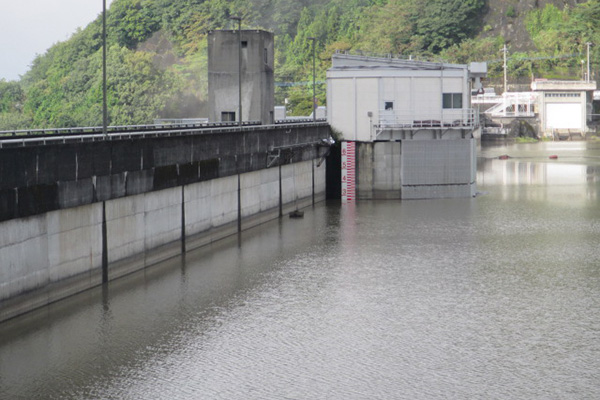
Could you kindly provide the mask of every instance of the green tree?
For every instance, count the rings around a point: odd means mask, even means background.
[[[377,5],[367,9],[360,22],[360,30],[358,47],[373,53],[382,53],[403,54],[421,50],[422,45],[415,45],[413,41],[413,36],[416,32],[415,19],[417,2],[412,0],[390,0],[387,4]]]
[[[0,130],[4,130],[8,131],[25,129],[30,128],[32,123],[31,119],[28,115],[18,112],[2,112],[0,115]]]
[[[20,111],[22,107],[25,100],[25,93],[19,83],[15,81],[7,81],[1,78],[0,83],[0,113]]]
[[[455,44],[459,43],[475,33],[480,27],[477,17],[481,12],[485,4],[484,0],[431,0],[423,2],[420,8],[418,14],[414,17],[416,26],[415,34],[423,38],[423,45],[425,49],[436,53]]]
[[[131,124],[150,123],[159,116],[160,112],[166,105],[173,92],[178,89],[173,74],[159,69],[153,64],[151,53],[135,52],[122,48],[120,49],[111,49],[109,87],[109,100],[111,124],[122,125]]]
[[[118,44],[129,48],[133,48],[139,43],[148,38],[153,33],[160,28],[160,17],[155,13],[156,9],[154,2],[149,0],[117,0],[110,6],[110,12],[107,16],[107,24],[112,34],[112,38],[116,38]]]

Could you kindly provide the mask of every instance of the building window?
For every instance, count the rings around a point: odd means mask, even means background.
[[[462,109],[462,93],[444,93],[443,96],[443,108],[446,109]]]
[[[246,41],[241,41],[241,47],[243,48],[247,48],[248,46],[248,42]]]
[[[394,102],[392,101],[388,101],[384,102],[384,110],[389,111],[393,110],[394,108]]]
[[[225,111],[221,112],[221,121],[224,122],[232,122],[236,121],[235,114],[235,112],[234,112]]]
[[[264,63],[267,64],[268,64],[268,49],[266,48],[264,48]]]
[[[549,92],[545,92],[545,97],[573,97],[573,98],[577,97],[581,97],[581,92],[577,92],[575,93],[571,92],[563,93]]]

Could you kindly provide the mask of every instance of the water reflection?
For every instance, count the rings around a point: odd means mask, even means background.
[[[525,195],[532,200],[583,204],[588,201],[598,199],[598,182],[600,182],[600,144],[593,142],[551,142],[547,143],[501,145],[491,146],[482,148],[482,156],[478,161],[477,183],[480,188],[491,186],[499,188],[505,187],[502,193],[502,198],[519,198]],[[527,185],[543,186],[546,190],[538,191],[520,190]],[[511,157],[507,160],[498,159],[499,155],[505,154]],[[550,155],[556,155],[557,159],[550,159]]]
[[[597,183],[600,179],[600,168],[584,165],[563,164],[553,163],[543,163],[530,161],[487,159],[481,159],[479,163],[479,168],[477,176],[477,182],[483,186],[490,185],[578,185],[585,183]]]

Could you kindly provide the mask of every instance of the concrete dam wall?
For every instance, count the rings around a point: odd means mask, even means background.
[[[193,248],[206,244],[277,217],[296,207],[302,207],[325,198],[325,164],[317,165],[327,149],[319,144],[330,135],[327,124],[304,125],[255,127],[251,130],[225,129],[210,131],[186,132],[170,137],[115,138],[103,141],[1,148],[0,153],[0,320],[4,320],[140,269]]]
[[[433,140],[413,140],[370,142],[356,142],[356,173],[356,196],[357,200],[386,199],[462,198],[475,196],[476,190],[476,146],[475,139],[469,139]]]

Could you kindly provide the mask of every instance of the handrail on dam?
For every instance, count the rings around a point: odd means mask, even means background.
[[[157,125],[111,126],[106,136],[102,132],[102,128],[92,127],[71,128],[25,131],[0,131],[0,148],[11,147],[24,147],[30,145],[41,145],[61,143],[129,139],[135,138],[181,136],[202,133],[234,132],[240,130],[238,123],[207,123],[203,124]],[[244,121],[242,131],[249,131],[279,129],[288,127],[294,128],[328,124],[325,120],[317,120],[317,122],[309,121],[278,123],[271,125],[262,125],[257,121]],[[22,132],[22,136],[12,135],[17,132]],[[26,132],[41,132],[38,134],[26,134]]]
[[[0,140],[5,136],[13,137],[17,136],[22,137],[29,137],[33,136],[37,137],[44,136],[69,135],[103,133],[103,127],[99,126],[89,126],[87,127],[70,127],[62,128],[32,129],[16,130],[0,131]],[[140,131],[189,128],[206,128],[219,127],[238,126],[238,122],[215,122],[211,123],[208,122],[204,123],[187,123],[171,124],[171,123],[144,125],[122,125],[110,126],[107,128],[109,133],[132,131]],[[259,125],[260,121],[244,121],[243,126],[254,125]]]

